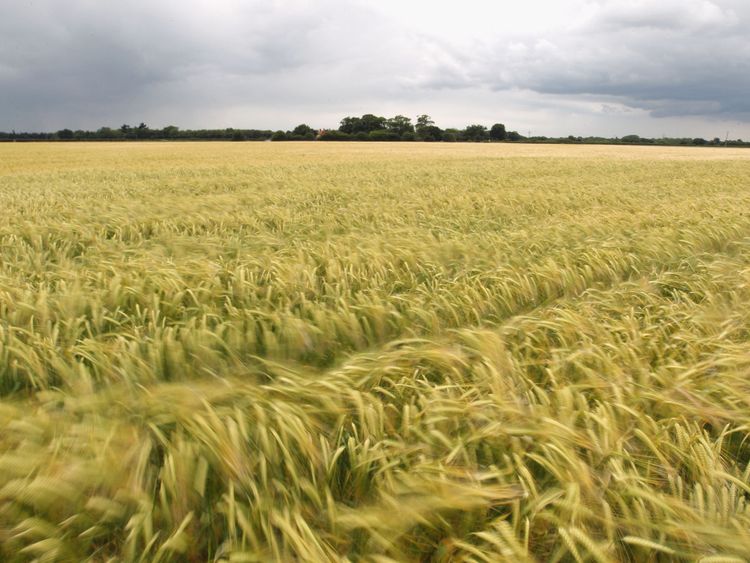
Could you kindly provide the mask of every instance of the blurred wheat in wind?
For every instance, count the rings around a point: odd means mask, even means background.
[[[161,144],[0,146],[0,561],[678,561],[746,561],[750,550],[750,152],[713,150],[484,145]]]

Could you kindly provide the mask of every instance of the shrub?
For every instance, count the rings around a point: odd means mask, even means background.
[[[347,141],[352,140],[352,136],[346,133],[336,130],[330,130],[326,131],[320,135],[319,140],[324,141]]]
[[[368,136],[370,141],[399,141],[400,137],[398,133],[392,131],[384,130],[376,130],[370,132]]]

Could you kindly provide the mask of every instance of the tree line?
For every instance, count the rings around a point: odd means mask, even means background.
[[[303,123],[290,131],[276,131],[271,138],[275,141],[294,140],[348,141],[393,141],[462,142],[505,141],[519,141],[524,139],[517,131],[507,132],[504,124],[496,123],[489,128],[480,124],[469,125],[462,129],[449,128],[443,129],[437,126],[431,117],[425,114],[418,116],[415,123],[408,117],[399,115],[389,118],[372,114],[365,114],[361,116],[349,116],[342,119],[337,129],[317,130]]]
[[[361,116],[348,116],[343,118],[337,129],[317,129],[303,123],[288,131],[279,130],[243,129],[230,128],[220,129],[184,129],[171,125],[161,128],[151,128],[142,122],[136,126],[124,124],[118,128],[102,127],[95,131],[62,129],[55,132],[30,133],[0,132],[0,141],[111,141],[134,140],[231,141],[410,141],[436,142],[507,142],[609,144],[728,146],[750,146],[750,142],[716,138],[709,140],[701,138],[648,138],[635,135],[627,135],[621,138],[568,136],[564,137],[524,136],[514,130],[508,131],[503,123],[495,123],[490,127],[480,124],[470,124],[462,129],[438,127],[428,114],[418,115],[414,121],[407,116],[399,115],[389,118],[368,113]]]
[[[169,125],[163,128],[151,128],[142,122],[136,126],[125,124],[118,128],[102,127],[95,131],[63,129],[55,132],[32,133],[0,132],[0,141],[24,140],[51,141],[111,141],[134,140],[203,140],[232,141],[255,140],[264,141],[270,139],[273,134],[272,130],[242,129],[229,128],[221,129],[182,129],[173,125]]]

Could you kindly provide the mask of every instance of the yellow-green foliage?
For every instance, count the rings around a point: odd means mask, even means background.
[[[0,145],[0,561],[476,561],[745,561],[750,555],[750,152],[714,149],[534,147],[495,145],[178,144]]]

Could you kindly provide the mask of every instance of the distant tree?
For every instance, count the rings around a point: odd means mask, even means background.
[[[292,134],[295,135],[304,137],[311,133],[315,135],[315,130],[311,127],[305,124],[300,124],[292,130]]]
[[[57,137],[62,140],[72,140],[74,137],[74,132],[70,129],[66,128],[57,132]]]
[[[390,131],[386,129],[381,129],[379,130],[371,131],[368,135],[368,139],[372,141],[399,141],[401,137],[398,133],[394,131]]]
[[[507,139],[514,142],[522,139],[522,136],[516,131],[509,131],[507,135]]]
[[[319,140],[324,141],[349,141],[353,139],[352,135],[349,134],[340,130],[329,130],[323,132],[318,138]],[[366,141],[366,133],[364,136]]]
[[[489,136],[491,140],[498,141],[502,141],[507,138],[507,134],[506,130],[505,125],[500,123],[495,123],[491,128],[489,132]]]
[[[365,114],[360,117],[345,117],[340,124],[339,131],[350,134],[354,134],[362,132],[366,133],[387,128],[386,127],[386,118],[372,114]]]
[[[137,130],[127,124],[123,124],[120,128],[121,133],[124,138],[131,139],[137,138]]]
[[[232,134],[232,141],[237,141],[235,142],[241,141],[245,141],[246,139],[244,133],[240,130],[235,130]]]
[[[639,136],[639,135],[632,134],[630,135],[626,135],[621,138],[621,142],[626,143],[638,143],[642,140]]]
[[[423,141],[430,142],[441,141],[442,139],[443,131],[438,127],[434,125],[426,125],[421,127],[418,131],[418,138]]]
[[[464,138],[469,141],[479,142],[487,140],[488,136],[487,128],[482,125],[474,124],[466,127],[464,131]]]
[[[342,133],[352,134],[360,131],[360,123],[361,119],[358,117],[345,117],[340,121],[339,131],[344,132]]]
[[[283,141],[287,140],[287,136],[285,132],[280,130],[275,132],[274,132],[272,136],[271,137],[271,141]]]
[[[709,142],[705,139],[701,138],[696,138],[692,140],[692,144],[695,145],[705,145]]]
[[[150,131],[147,125],[142,121],[137,127],[135,131],[135,136],[139,139],[148,138],[150,135]]]
[[[386,124],[387,120],[384,117],[371,114],[364,114],[360,119],[360,130],[369,133],[378,130],[386,129]]]
[[[420,135],[421,130],[427,127],[434,126],[435,124],[431,117],[425,114],[417,116],[416,131]]]
[[[164,138],[172,138],[177,137],[179,132],[179,128],[177,126],[171,125],[167,125],[169,126],[164,127],[162,131],[162,134]]]
[[[96,132],[96,137],[100,139],[112,139],[116,138],[120,135],[120,131],[116,131],[109,127],[100,127]]]
[[[407,133],[414,133],[414,128],[411,119],[402,115],[397,115],[386,121],[386,129],[397,134],[397,135],[402,136]]]
[[[446,128],[443,132],[442,137],[443,141],[448,142],[457,142],[463,140],[463,133],[461,130],[454,128]]]
[[[412,131],[407,131],[401,135],[401,140],[404,141],[415,141],[416,139],[416,134]]]

